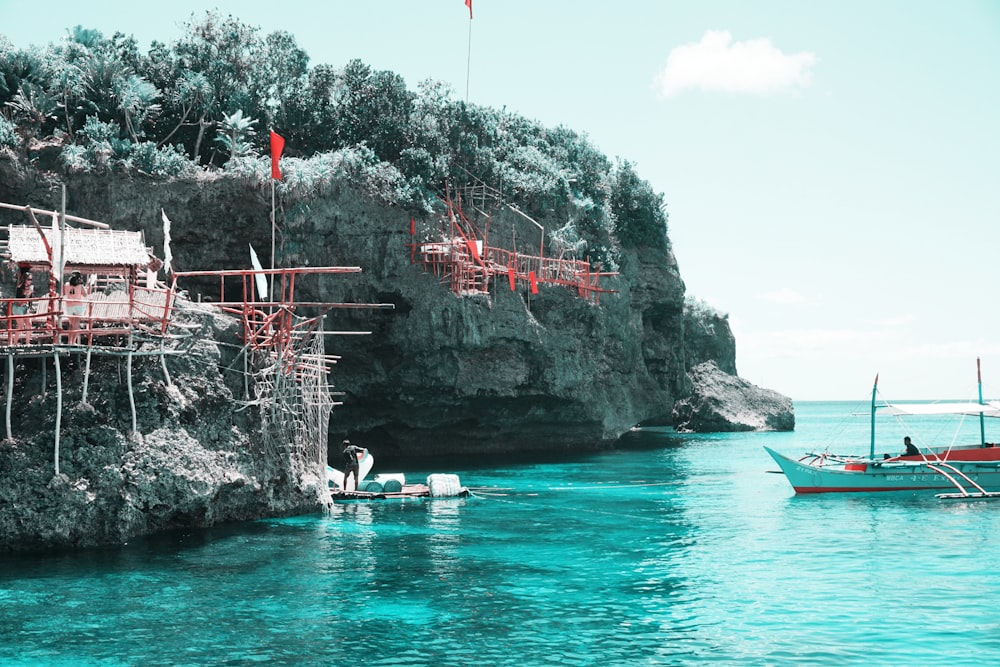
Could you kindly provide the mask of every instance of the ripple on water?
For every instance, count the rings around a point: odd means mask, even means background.
[[[629,452],[613,452],[564,461],[459,471],[463,482],[505,490],[463,500],[338,504],[331,514],[273,520],[133,542],[123,549],[35,557],[0,557],[0,663],[16,665],[202,665],[206,664],[524,665],[982,665],[1000,661],[1000,617],[993,604],[1000,595],[1000,575],[991,560],[1000,539],[1000,503],[943,503],[921,494],[795,497],[783,477],[764,472],[773,466],[759,444],[778,440],[796,452],[794,435],[731,434]],[[796,415],[809,432],[809,416]]]

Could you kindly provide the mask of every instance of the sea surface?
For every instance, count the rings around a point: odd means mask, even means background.
[[[686,436],[655,430],[631,434],[629,449],[563,459],[454,462],[448,468],[405,470],[408,480],[422,481],[430,473],[454,473],[475,492],[469,498],[341,503],[331,513],[241,524],[135,540],[120,548],[31,556],[0,556],[0,665],[315,665],[333,666],[754,665],[983,665],[1000,664],[1000,501],[941,501],[929,492],[796,496],[762,446],[797,455],[809,450],[868,451],[868,418],[846,416],[853,406],[840,403],[796,403],[796,432]],[[879,450],[899,451],[904,431],[888,429]],[[978,420],[965,425],[978,438]]]

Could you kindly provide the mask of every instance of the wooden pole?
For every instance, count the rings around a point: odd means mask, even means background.
[[[13,354],[8,353],[7,358],[7,382],[6,405],[6,436],[8,440],[12,439],[11,414],[12,396],[14,380],[14,371]]]
[[[981,372],[980,358],[977,357],[976,366],[977,364],[977,373],[978,397],[980,405],[984,405],[983,398]],[[981,438],[981,443],[984,447],[986,443],[985,434],[984,413],[980,411],[979,415]]]
[[[59,244],[60,242],[58,267],[53,267],[57,272],[57,277],[59,284],[59,292],[58,296],[59,302],[59,310],[64,311],[62,304],[62,286],[64,281],[65,259],[65,239],[66,217],[66,187],[64,182],[62,185],[62,195],[61,210],[59,218]]]
[[[876,409],[877,390],[878,374],[876,374],[873,386],[872,392],[870,412],[871,412],[870,435],[870,458],[874,460],[875,456]]]
[[[60,454],[60,440],[62,401],[61,370],[59,352],[53,348],[53,355],[56,378],[57,400],[57,410],[55,428],[54,457],[55,461],[55,476],[60,474],[59,458]]]
[[[160,356],[162,368],[165,376],[167,386],[169,387],[172,386],[172,382],[171,377],[168,370],[165,359],[165,342],[163,338],[161,338],[160,343]]]
[[[89,380],[92,351],[92,347],[88,345],[86,358],[85,371],[82,394],[81,399],[81,403],[87,403]]]
[[[137,418],[135,402],[133,392],[133,373],[132,369],[133,355],[132,332],[130,329],[129,336],[129,350],[127,360],[127,386],[129,395],[132,425],[131,431],[133,434],[137,432]]]
[[[0,208],[3,208],[20,211],[24,211],[31,215],[35,213],[52,216],[58,215],[58,211],[49,211],[31,207],[0,203]],[[110,229],[110,225],[104,223],[66,214],[65,219],[83,224],[100,229]]]
[[[273,272],[275,265],[275,251],[276,245],[275,241],[276,231],[275,200],[275,191],[274,178],[270,178],[271,188],[271,260],[270,267],[272,271],[270,278],[268,300],[273,302],[273,284],[275,280]]]
[[[467,105],[469,101],[469,85],[471,65],[471,42],[472,22],[472,18],[470,14],[467,59],[467,75],[466,98]]]

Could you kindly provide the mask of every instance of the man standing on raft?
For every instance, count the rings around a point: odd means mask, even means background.
[[[359,483],[359,462],[358,455],[364,451],[363,449],[351,444],[347,438],[343,442],[344,471],[343,486],[343,491],[348,491],[348,479],[353,472],[355,484],[354,490],[357,491]]]

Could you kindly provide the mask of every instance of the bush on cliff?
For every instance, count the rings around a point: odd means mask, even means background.
[[[11,145],[44,167],[78,173],[141,173],[177,177],[197,168],[258,169],[265,179],[269,133],[254,128],[274,127],[286,140],[285,160],[302,158],[290,187],[321,192],[332,165],[352,170],[382,201],[418,211],[433,207],[444,183],[482,182],[498,189],[503,199],[535,218],[554,216],[573,225],[582,241],[579,254],[612,269],[618,265],[622,246],[642,246],[670,250],[663,199],[625,161],[614,165],[576,132],[563,127],[549,128],[513,113],[454,100],[447,85],[427,80],[411,92],[397,73],[375,70],[356,59],[339,68],[321,64],[310,68],[308,56],[285,31],[262,35],[261,29],[211,11],[191,17],[181,37],[170,45],[154,41],[147,54],[141,54],[134,38],[117,33],[111,37],[77,26],[62,43],[19,50],[0,35],[0,105],[9,119],[0,122],[0,143]],[[61,152],[57,160],[47,156],[54,148]]]

